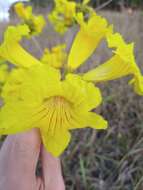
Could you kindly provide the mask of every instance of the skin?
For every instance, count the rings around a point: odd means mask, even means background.
[[[30,132],[23,133],[21,134],[8,136],[5,141],[0,151],[0,189],[7,190],[17,190],[15,189],[22,190],[65,190],[65,187],[62,175],[60,161],[58,158],[54,158],[51,154],[47,152],[43,146],[42,146],[38,130],[33,128]],[[37,164],[40,156],[42,167],[42,177],[36,177],[35,173]]]

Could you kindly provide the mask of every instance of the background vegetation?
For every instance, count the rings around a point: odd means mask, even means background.
[[[110,2],[108,6],[105,7],[107,8],[117,8],[121,5],[123,5],[127,7],[130,7],[128,6],[132,7],[141,8],[143,5],[143,0],[91,0],[91,4],[96,7],[101,5],[101,4],[105,3],[109,1]],[[53,2],[53,0],[30,0],[32,3],[38,6],[41,5],[39,6],[44,6],[50,3],[51,5]],[[83,0],[77,0],[76,1],[80,2]]]

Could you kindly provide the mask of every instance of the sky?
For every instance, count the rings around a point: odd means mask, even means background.
[[[0,20],[8,20],[9,14],[8,13],[9,7],[10,7],[12,3],[19,1],[24,1],[22,0],[0,0]]]

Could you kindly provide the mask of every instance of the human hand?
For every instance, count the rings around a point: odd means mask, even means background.
[[[37,128],[28,132],[21,134],[8,136],[5,141],[0,151],[0,190],[64,190],[65,188],[61,170],[60,160],[58,158],[54,158],[49,152],[48,154],[42,145]],[[39,159],[39,155],[40,156],[42,167],[42,177],[36,177],[36,169],[37,163]]]

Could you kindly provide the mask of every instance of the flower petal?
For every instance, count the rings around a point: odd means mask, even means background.
[[[60,87],[60,82],[61,76],[59,70],[52,68],[46,64],[38,64],[40,65],[31,66],[30,68],[26,69],[21,68],[15,69],[10,73],[6,83],[5,84],[3,88],[2,97],[6,102],[12,101],[12,102],[18,99],[23,99],[23,98],[30,103],[34,102],[40,102],[42,98],[47,98],[53,95],[53,96],[57,93],[57,89],[61,88]]]
[[[71,136],[69,132],[67,131],[57,130],[54,135],[55,136],[50,136],[49,134],[44,132],[41,129],[41,134],[44,145],[48,152],[50,152],[53,156],[57,157],[63,153],[63,152],[68,145],[70,141]]]
[[[106,120],[101,116],[95,113],[91,112],[89,112],[87,116],[87,126],[89,126],[96,129],[106,129],[108,124]]]
[[[87,81],[93,81],[97,82],[110,80],[117,79],[124,76],[129,75],[133,75],[134,77],[131,83],[132,84],[134,85],[135,91],[139,94],[143,94],[143,80],[139,69],[137,65],[136,64],[133,51],[134,51],[134,44],[126,44],[120,34],[116,33],[109,36],[107,39],[109,47],[116,47],[115,55],[109,60],[103,64],[92,70],[88,72],[83,75],[83,79]]]
[[[66,79],[66,81],[64,85],[63,86],[63,94],[67,96],[65,97],[70,101],[77,102],[73,104],[77,107],[81,107],[82,110],[89,111],[97,107],[101,103],[102,99],[101,93],[99,89],[100,88],[95,87],[95,85],[91,83],[83,81],[80,76],[73,74],[67,74]]]
[[[19,101],[6,104],[1,108],[0,109],[0,134],[2,135],[11,134],[15,134],[17,133],[26,131],[34,127],[37,127],[37,121],[40,119],[37,117],[31,117],[31,113],[33,112],[34,114],[34,105],[28,105],[20,102],[23,100],[19,100]]]
[[[133,85],[134,89],[135,92],[140,95],[143,95],[143,75],[142,77],[140,73],[139,73],[137,74],[136,75],[131,81],[129,81],[130,86],[131,85]]]
[[[91,17],[87,23],[84,21],[82,13],[80,14],[79,12],[77,19],[80,25],[80,29],[75,38],[69,54],[68,61],[68,65],[69,69],[73,70],[80,66],[86,59],[88,59],[94,51],[103,38],[104,38],[111,28],[108,27],[107,21],[103,18],[94,14]]]
[[[57,91],[59,91],[60,87],[60,72],[57,70],[46,65],[38,65],[28,68],[30,69],[21,69],[23,68],[13,70],[8,78],[6,83],[3,89],[2,97],[4,101],[4,105],[0,109],[0,134],[10,134],[19,132],[24,131],[31,128],[38,127],[43,119],[48,115],[47,110],[47,106],[46,102],[50,96],[54,96],[57,95]]]
[[[106,129],[107,127],[107,121],[101,116],[93,112],[84,113],[83,111],[79,109],[80,110],[76,110],[71,114],[72,118],[70,122],[70,126],[68,127],[71,131],[71,129],[84,128],[89,127],[97,129]]]

